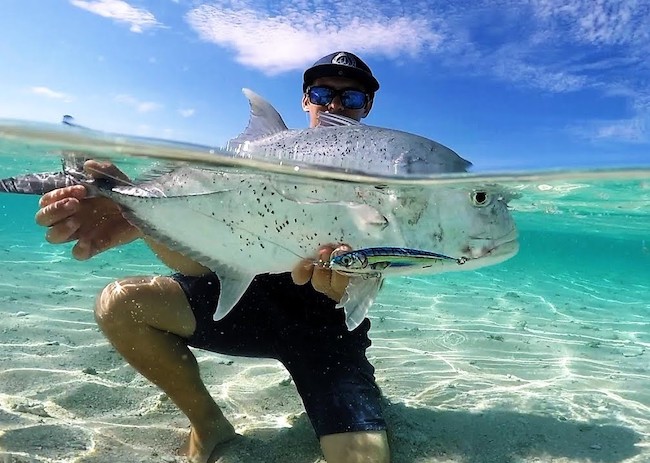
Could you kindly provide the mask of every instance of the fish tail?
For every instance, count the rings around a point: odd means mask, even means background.
[[[0,192],[24,194],[42,195],[56,189],[78,184],[78,180],[62,172],[51,172],[47,173],[35,173],[0,179]]]

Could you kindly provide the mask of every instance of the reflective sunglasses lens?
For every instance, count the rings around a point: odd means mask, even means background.
[[[323,106],[330,104],[334,97],[335,93],[332,89],[325,87],[311,87],[308,91],[309,99],[312,104]]]
[[[345,108],[352,109],[361,109],[366,105],[367,101],[366,94],[360,91],[354,90],[345,90],[341,95],[341,103]]]

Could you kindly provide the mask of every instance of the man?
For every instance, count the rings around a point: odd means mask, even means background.
[[[44,195],[35,218],[38,224],[49,227],[45,238],[52,243],[75,241],[73,257],[83,260],[110,248],[142,238],[165,264],[180,273],[167,277],[133,276],[110,284],[98,296],[95,313],[98,324],[116,349],[133,367],[163,390],[190,420],[191,432],[183,451],[192,463],[205,463],[219,445],[235,437],[235,431],[208,392],[200,377],[197,361],[187,346],[200,348],[231,355],[274,358],[282,362],[291,375],[320,441],[327,463],[367,462],[386,463],[390,459],[381,405],[381,395],[374,378],[374,369],[367,360],[365,352],[370,343],[367,335],[370,325],[367,319],[353,332],[347,330],[342,309],[334,309],[347,287],[347,277],[313,265],[311,259],[298,263],[291,274],[261,275],[256,278],[238,304],[222,321],[213,321],[219,290],[219,280],[208,269],[144,235],[122,217],[119,207],[107,198],[87,198],[84,186],[71,186]],[[319,113],[326,111],[359,120],[369,115],[379,84],[366,64],[352,53],[336,52],[321,59],[304,72],[302,107],[308,113],[310,128],[318,125]],[[109,176],[128,180],[114,165],[87,160],[86,170],[96,176]],[[336,246],[328,245],[319,250],[319,259],[327,260]]]

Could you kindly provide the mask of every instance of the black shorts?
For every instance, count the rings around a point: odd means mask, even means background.
[[[384,430],[386,426],[382,413],[382,397],[374,377],[374,369],[364,354],[371,343],[368,337],[370,323],[367,318],[355,331],[348,331],[342,309],[335,309],[335,302],[308,285],[300,286],[293,284],[290,274],[261,275],[256,278],[238,303],[226,317],[216,323],[213,319],[217,304],[220,285],[214,273],[199,278],[176,274],[171,277],[179,283],[185,292],[195,315],[197,328],[187,342],[190,346],[228,355],[277,359],[287,368],[298,390],[310,420],[318,436],[346,432]]]

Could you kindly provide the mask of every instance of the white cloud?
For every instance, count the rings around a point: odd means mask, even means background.
[[[119,103],[125,104],[135,109],[139,112],[144,113],[151,112],[162,108],[163,106],[159,103],[147,101],[141,101],[130,95],[124,94],[115,96],[115,101]]]
[[[69,0],[72,5],[83,9],[103,17],[129,24],[131,32],[140,33],[147,29],[161,26],[153,14],[145,9],[135,7],[122,0]]]
[[[603,124],[595,130],[595,139],[617,139],[622,141],[635,142],[645,141],[646,132],[647,133],[644,120],[640,118],[633,118],[633,119],[618,121],[608,124]]]
[[[392,6],[375,0],[357,0],[354,10],[322,0],[313,0],[309,3],[280,1],[274,11],[265,11],[269,6],[253,0],[217,0],[217,3],[200,5],[187,13],[186,20],[202,39],[233,50],[238,62],[270,74],[303,69],[319,57],[338,49],[355,51],[365,56],[370,55],[381,56],[404,62],[409,60],[427,64],[435,59],[452,68],[465,68],[469,74],[489,75],[496,78],[552,92],[566,92],[583,88],[588,80],[581,74],[536,61],[537,49],[546,47],[552,38],[540,33],[533,27],[528,31],[520,24],[532,17],[530,7],[515,0],[507,2],[503,11],[487,18],[467,13],[467,5],[450,3],[446,5],[429,2],[398,2]],[[511,34],[504,43],[490,44],[474,38],[475,28],[501,28],[505,24],[511,28],[514,23],[523,30],[524,38]],[[490,11],[501,11],[490,2],[477,0],[471,3],[479,13],[489,5]],[[544,10],[542,3],[557,0],[530,0],[539,2],[538,15],[542,18]],[[488,18],[495,23],[485,25]]]
[[[188,118],[194,115],[195,113],[195,109],[187,108],[189,109],[179,109],[179,111],[178,111],[181,116],[185,118]]]
[[[491,73],[502,80],[518,83],[556,93],[570,92],[584,88],[587,82],[586,77],[572,73],[568,71],[544,65],[540,65],[528,62],[522,59],[514,59],[506,56],[502,56],[497,59],[493,55],[487,58],[480,58],[474,63],[484,70],[492,61]]]
[[[50,88],[42,86],[35,86],[30,88],[30,92],[37,95],[52,99],[61,100],[68,102],[72,101],[72,97],[70,95],[50,89]]]
[[[235,50],[237,61],[247,66],[259,69],[268,74],[275,74],[286,71],[302,69],[319,57],[339,48],[361,53],[397,57],[404,55],[415,57],[421,53],[435,51],[442,41],[441,35],[437,33],[430,19],[420,15],[387,16],[362,7],[361,2],[352,11],[347,8],[339,10],[330,4],[331,8],[320,8],[317,1],[313,11],[302,10],[294,3],[281,4],[273,15],[252,6],[249,2],[241,1],[236,9],[229,4],[201,5],[187,13],[186,20],[202,39]]]
[[[532,0],[535,15],[540,21],[537,27],[551,29],[556,37],[562,37],[561,42],[574,58],[567,66],[574,73],[585,76],[585,82],[588,87],[602,92],[605,96],[624,98],[629,104],[631,116],[617,120],[604,120],[585,123],[575,129],[579,134],[594,141],[613,141],[635,143],[647,143],[650,139],[650,66],[646,58],[650,52],[650,6],[646,0]]]
[[[586,43],[607,45],[635,43],[648,40],[650,28],[650,20],[647,2],[643,0],[532,0],[531,3],[537,16],[549,24],[561,23],[563,27],[568,27],[569,31],[573,38]]]
[[[212,0],[190,10],[184,18],[201,39],[232,51],[239,63],[269,74],[303,69],[319,57],[338,49],[350,50],[365,56],[376,56],[421,67],[423,73],[444,72],[446,68],[473,76],[504,81],[520,87],[538,89],[552,94],[586,90],[598,92],[607,97],[624,89],[624,96],[632,110],[629,118],[618,121],[602,121],[588,128],[592,138],[612,138],[641,139],[649,128],[646,123],[650,105],[642,102],[642,95],[650,93],[650,8],[647,0],[503,0],[407,1],[355,0],[355,7],[327,0],[276,1],[248,0]]]
[[[632,118],[617,120],[589,121],[569,127],[569,131],[580,137],[594,142],[609,141],[629,143],[644,143],[648,142],[648,124],[649,118],[640,114]]]

